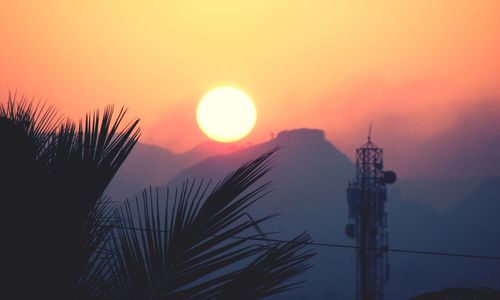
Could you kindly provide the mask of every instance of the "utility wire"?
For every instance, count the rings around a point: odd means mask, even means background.
[[[475,259],[496,260],[500,260],[500,256],[496,256],[476,255],[447,252],[428,251],[420,250],[403,249],[391,248],[364,248],[370,250],[374,250],[394,252],[403,253],[425,255],[445,256],[454,257],[468,258]],[[230,236],[229,238],[233,239],[248,240],[261,241],[283,243],[293,243],[307,245],[339,248],[360,249],[361,247],[357,246],[341,244],[321,242],[304,242],[287,240],[271,238],[257,237]],[[172,233],[173,232],[168,230],[148,229],[140,228],[136,227],[120,226],[109,226],[117,229],[122,229],[144,231],[148,231],[168,233]],[[214,234],[210,236],[216,237],[220,237],[220,235]]]

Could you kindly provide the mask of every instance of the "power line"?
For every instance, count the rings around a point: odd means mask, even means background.
[[[428,255],[443,256],[456,257],[476,259],[495,260],[500,260],[500,256],[496,256],[476,255],[457,253],[449,252],[427,251],[423,250],[401,249],[395,248],[365,248],[371,250],[387,251],[392,252],[404,253],[422,255]],[[339,244],[335,243],[317,242],[304,242],[287,240],[271,238],[257,237],[230,236],[229,238],[234,239],[246,240],[261,241],[283,243],[295,243],[299,244],[316,246],[327,247],[339,248],[360,249],[361,247],[351,245]],[[148,229],[140,228],[136,227],[120,226],[109,226],[117,229],[122,229],[142,231],[150,231],[168,233],[173,232],[168,230]],[[220,237],[220,235],[214,234],[210,236],[216,237]]]

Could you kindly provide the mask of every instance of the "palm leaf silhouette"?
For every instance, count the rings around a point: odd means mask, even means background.
[[[0,120],[2,121],[4,130],[10,129],[12,132],[3,131],[2,134],[11,138],[24,139],[25,145],[15,145],[19,151],[30,151],[30,154],[36,158],[42,156],[48,144],[51,137],[50,133],[54,131],[60,123],[61,119],[54,107],[40,102],[35,103],[24,96],[20,99],[16,101],[16,95],[9,93],[9,97],[6,105],[0,105]],[[16,141],[10,140],[11,143]]]
[[[281,293],[300,286],[304,281],[298,281],[287,284],[287,280],[304,272],[312,266],[305,264],[305,262],[314,256],[314,252],[310,250],[305,250],[307,244],[311,242],[310,236],[306,233],[302,233],[291,241],[281,244],[275,244],[263,253],[248,266],[242,270],[234,274],[233,279],[228,283],[222,287],[221,291],[214,295],[218,298],[223,299],[260,299],[274,294]]]
[[[10,280],[3,291],[8,295],[12,292],[19,294],[19,298],[48,298],[67,299],[86,296],[86,289],[95,289],[90,283],[80,279],[87,269],[95,270],[93,259],[97,255],[110,230],[96,229],[96,224],[106,224],[110,209],[106,204],[97,205],[107,185],[127,156],[139,137],[138,120],[121,127],[125,112],[123,108],[114,118],[113,107],[107,107],[102,115],[98,111],[89,116],[77,126],[71,121],[62,122],[52,107],[33,103],[25,98],[18,101],[11,94],[7,105],[0,105],[0,131],[4,146],[0,151],[2,162],[2,181],[5,192],[1,212],[6,246],[2,257],[6,260],[1,272]],[[32,289],[23,289],[27,275],[36,279]]]
[[[209,191],[210,184],[199,183],[186,181],[178,191],[155,189],[144,190],[140,199],[126,201],[118,213],[121,222],[118,233],[117,251],[120,255],[119,266],[114,282],[120,282],[119,299],[171,299],[230,298],[236,295],[248,295],[250,300],[281,292],[296,286],[301,282],[286,283],[290,278],[305,271],[309,266],[305,263],[314,253],[303,250],[304,244],[310,240],[307,234],[299,235],[296,240],[284,245],[259,245],[249,241],[257,235],[247,233],[254,227],[272,216],[265,217],[254,221],[245,217],[245,210],[269,192],[269,182],[263,183],[250,190],[270,169],[272,156],[277,148],[246,164],[227,176],[224,180]],[[254,276],[262,276],[261,280]]]
[[[118,211],[111,200],[101,195],[137,141],[140,133],[135,120],[122,126],[125,110],[121,109],[115,118],[113,107],[107,107],[102,114],[97,111],[76,124],[68,120],[63,122],[54,108],[22,98],[18,101],[10,94],[7,105],[0,105],[0,132],[3,142],[0,152],[2,182],[1,232],[5,246],[1,247],[2,278],[8,278],[0,292],[1,298],[11,298],[13,294],[20,299],[159,299],[230,298],[244,294],[248,299],[260,298],[297,287],[302,282],[288,282],[291,278],[303,272],[309,267],[306,262],[314,253],[303,248],[311,240],[307,234],[301,234],[293,241],[283,244],[256,244],[253,239],[263,234],[258,225],[272,216],[263,217],[255,221],[244,210],[268,193],[269,181],[252,188],[269,170],[275,149],[248,163],[227,176],[222,182],[212,188],[210,183],[188,181],[176,191],[153,189],[145,190],[141,200],[127,201]],[[24,288],[29,281],[30,289]]]

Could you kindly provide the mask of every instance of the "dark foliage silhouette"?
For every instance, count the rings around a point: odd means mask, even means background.
[[[291,242],[284,244],[257,244],[251,239],[259,236],[258,224],[273,216],[264,217],[255,221],[246,215],[245,209],[268,193],[269,182],[261,184],[254,189],[246,191],[267,173],[270,167],[270,159],[276,149],[244,165],[229,175],[209,192],[210,184],[199,183],[186,181],[180,189],[173,192],[168,190],[154,189],[145,190],[142,194],[142,199],[137,198],[133,201],[127,201],[119,213],[120,224],[118,234],[117,253],[121,254],[117,262],[118,267],[111,281],[119,283],[120,289],[116,298],[129,299],[207,299],[211,298],[226,299],[257,299],[297,287],[301,282],[286,283],[290,279],[310,268],[305,262],[314,255],[312,251],[304,249],[305,243],[310,242],[310,237],[304,233]]]
[[[103,192],[139,138],[138,119],[121,126],[126,111],[122,108],[115,117],[113,107],[107,107],[102,114],[97,111],[76,124],[62,119],[53,107],[9,95],[8,103],[0,105],[0,166],[2,195],[0,213],[2,244],[0,273],[3,279],[0,295],[1,299],[157,299],[230,298],[257,299],[297,287],[302,282],[289,282],[290,279],[308,269],[306,261],[315,254],[304,246],[311,238],[304,232],[291,242],[280,244],[257,243],[251,239],[263,234],[258,225],[272,215],[254,221],[244,210],[268,192],[268,182],[251,189],[270,169],[270,159],[277,148],[242,166],[213,188],[208,184],[188,182],[173,194],[153,188],[143,193],[142,200],[127,201],[118,210],[111,200],[103,196]]]
[[[488,288],[449,288],[444,290],[433,292],[428,293],[420,295],[411,300],[453,300],[457,299],[462,300],[496,300],[500,299],[500,291]]]
[[[110,207],[107,200],[100,200],[105,188],[127,156],[139,137],[138,119],[120,128],[126,111],[122,108],[115,118],[113,107],[107,107],[101,115],[98,111],[89,115],[77,125],[70,121],[63,122],[53,107],[33,103],[24,98],[18,101],[11,94],[7,103],[0,106],[0,135],[3,143],[0,148],[2,197],[1,215],[2,251],[2,265],[0,269],[4,280],[1,291],[3,299],[62,299],[87,298],[92,285],[81,276],[91,268],[95,257],[99,256],[99,248],[110,229],[96,224],[106,224],[110,215]]]

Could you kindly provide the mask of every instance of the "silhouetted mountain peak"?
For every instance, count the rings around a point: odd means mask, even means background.
[[[299,128],[301,129],[285,130],[279,133],[273,141],[274,144],[281,146],[284,148],[280,156],[289,157],[291,160],[287,163],[294,164],[310,164],[313,168],[317,168],[319,165],[328,166],[336,168],[341,166],[342,170],[348,170],[351,165],[350,159],[343,153],[338,150],[331,142],[326,139],[324,131],[319,129]]]
[[[324,132],[318,129],[300,128],[286,130],[279,132],[276,137],[268,141],[258,144],[246,147],[242,147],[236,151],[212,156],[195,164],[191,167],[181,172],[177,178],[178,179],[193,177],[195,175],[205,177],[214,177],[218,178],[233,170],[242,164],[278,146],[283,148],[276,155],[275,168],[274,173],[279,173],[283,172],[284,176],[301,177],[306,171],[316,175],[323,172],[329,173],[332,170],[343,176],[347,174],[351,174],[352,164],[348,157],[342,153],[331,143],[326,140]]]
[[[319,129],[300,128],[298,129],[286,130],[279,132],[276,138],[277,142],[282,141],[286,142],[291,141],[296,141],[300,140],[302,142],[307,141],[318,142],[322,142],[326,141],[324,131]]]
[[[138,145],[134,150],[115,179],[115,195],[131,196],[147,186],[168,184],[172,188],[179,187],[187,179],[213,179],[212,184],[244,163],[278,146],[283,147],[275,154],[272,171],[262,179],[272,181],[272,192],[253,206],[249,211],[252,217],[280,213],[280,216],[263,223],[261,228],[268,233],[278,228],[286,230],[272,237],[287,239],[304,230],[308,231],[316,241],[343,244],[354,243],[343,234],[348,213],[345,191],[349,180],[353,178],[355,170],[353,163],[328,140],[322,130],[305,128],[284,130],[266,142],[245,147],[241,144],[224,144],[213,142],[204,142],[189,151],[178,154],[152,145]],[[498,250],[498,218],[500,177],[491,179],[449,180],[400,180],[389,193],[387,210],[391,245],[395,248],[421,249],[494,255]],[[387,288],[387,299],[405,299],[422,291],[435,289],[449,284],[450,280],[458,279],[491,282],[483,278],[499,278],[495,270],[480,264],[463,267],[463,262],[457,264],[455,260],[450,260],[446,267],[436,271],[435,265],[445,263],[441,258],[391,255],[390,259],[392,278]],[[303,277],[308,280],[303,289],[308,295],[289,294],[291,299],[319,299],[333,291],[341,299],[351,298],[354,287],[354,251],[345,249],[336,250],[324,247],[317,247],[318,254],[313,263],[316,267]],[[464,198],[459,206],[450,211],[444,210],[438,214],[430,207],[423,207],[420,203],[430,204],[452,198],[448,203],[457,203],[459,198]],[[450,268],[454,269],[453,276],[444,273]],[[407,282],[423,282],[417,287]],[[439,275],[428,276],[429,269]],[[474,272],[460,272],[470,267]],[[337,282],[335,287],[331,286],[332,278]]]
[[[304,222],[303,216],[310,216],[310,219],[315,219],[314,226],[321,227],[330,219],[334,209],[339,216],[334,222],[345,223],[344,216],[347,212],[344,196],[347,183],[354,173],[354,166],[350,160],[327,140],[323,131],[316,129],[301,128],[280,132],[275,138],[263,143],[244,148],[228,154],[210,157],[184,170],[170,182],[170,186],[177,186],[187,178],[202,178],[221,179],[229,172],[234,170],[241,165],[278,146],[283,147],[275,155],[273,168],[265,179],[273,182],[273,192],[265,201],[265,209],[271,212],[284,213],[283,220],[294,219],[298,227]],[[320,235],[319,230],[315,230],[316,236]],[[325,230],[320,233],[330,235]],[[305,224],[302,228],[308,228]]]

